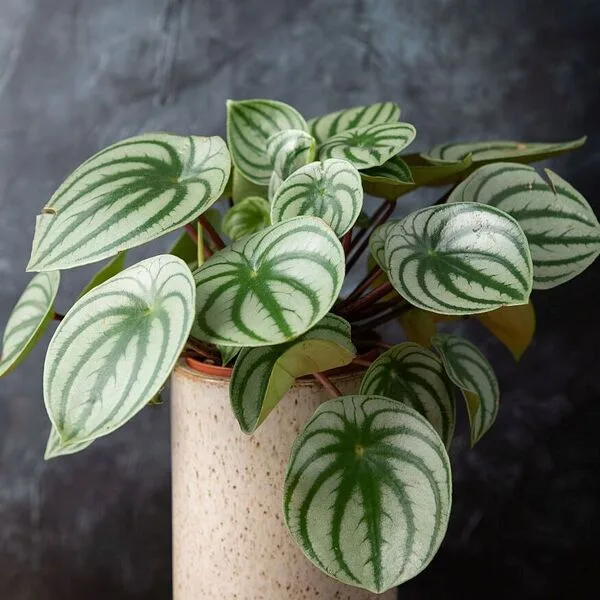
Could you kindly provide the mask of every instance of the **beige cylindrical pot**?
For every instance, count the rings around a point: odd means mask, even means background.
[[[230,407],[228,391],[229,379],[200,373],[180,363],[173,374],[171,403],[173,496],[173,578],[174,600],[390,600],[397,598],[394,590],[378,595],[344,585],[327,576],[311,564],[293,542],[284,524],[282,514],[282,490],[287,462],[293,441],[319,404],[328,398],[323,388],[314,381],[300,381],[288,393],[254,435],[248,436],[242,433]],[[332,378],[343,393],[355,393],[362,375],[353,373]]]

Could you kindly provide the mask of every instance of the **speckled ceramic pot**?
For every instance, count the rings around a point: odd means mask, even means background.
[[[250,437],[242,433],[231,411],[228,394],[229,378],[202,373],[180,363],[174,372],[172,386],[173,562],[174,600],[369,600],[374,599],[395,600],[394,590],[379,596],[338,583],[314,567],[293,543],[282,520],[282,486],[291,446],[302,426],[327,397],[321,386],[313,381],[300,381],[286,396],[256,433]],[[350,373],[331,378],[343,393],[355,393],[362,373]]]

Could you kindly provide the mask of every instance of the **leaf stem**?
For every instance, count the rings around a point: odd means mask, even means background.
[[[352,247],[352,229],[350,229],[342,238],[342,246],[343,246],[346,257],[347,257]]]
[[[353,330],[358,331],[371,330],[390,321],[397,317],[410,308],[410,304],[403,304],[396,307],[383,314],[376,317],[355,325],[353,325]]]
[[[63,314],[56,312],[54,312],[53,316],[53,320],[60,322],[65,318]]]
[[[210,223],[206,217],[203,214],[199,219],[202,226],[206,232],[208,236],[218,251],[225,248],[225,244],[218,233]]]
[[[395,297],[388,300],[381,301],[366,305],[363,309],[352,312],[351,321],[356,321],[361,320],[382,314],[387,310],[405,304],[405,301],[399,297]]]
[[[373,362],[374,361],[359,358],[355,358],[354,360],[353,358],[352,364],[354,364],[358,366],[366,367],[370,367]]]
[[[312,373],[313,377],[324,387],[331,399],[336,398],[341,396],[342,394],[341,392],[326,375],[322,373],[316,372]]]
[[[340,303],[338,308],[343,308],[360,296],[377,278],[382,272],[381,268],[376,264],[368,273],[352,292],[344,299]]]
[[[388,280],[378,286],[366,295],[352,302],[339,311],[340,316],[349,315],[359,312],[368,306],[390,293],[395,291],[392,285]]]
[[[202,344],[196,341],[195,339],[189,338],[186,343],[186,347],[191,350],[203,357],[214,361],[218,361],[219,357],[217,353],[213,352]]]
[[[195,226],[191,224],[186,224],[185,227],[186,232],[187,232],[193,241],[197,244],[198,242],[198,237],[197,230]]]

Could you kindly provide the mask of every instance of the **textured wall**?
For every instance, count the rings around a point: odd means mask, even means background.
[[[405,118],[417,124],[420,150],[438,141],[484,136],[558,140],[590,134],[589,144],[575,156],[557,160],[555,166],[600,208],[595,196],[600,149],[598,108],[600,77],[594,57],[600,56],[600,7],[591,1],[363,0],[239,0],[0,0],[0,325],[28,279],[24,271],[36,213],[63,178],[77,163],[108,143],[142,131],[167,130],[180,133],[223,134],[224,99],[269,96],[294,103],[307,117],[336,108],[387,99],[401,103]],[[475,450],[468,452],[464,435],[454,444],[455,505],[448,539],[428,572],[404,588],[402,598],[589,598],[583,583],[595,583],[599,514],[599,446],[596,427],[600,414],[596,322],[600,267],[596,266],[575,282],[535,297],[540,329],[535,345],[516,366],[504,350],[474,329],[497,368],[503,392],[498,425]],[[45,464],[41,459],[48,429],[40,391],[42,349],[38,349],[19,370],[0,382],[0,596],[1,600],[166,599],[170,592],[168,405],[146,410],[121,432],[97,443],[87,453]],[[91,270],[81,269],[65,275],[58,308],[67,308]],[[161,240],[154,249],[166,249],[169,240]]]

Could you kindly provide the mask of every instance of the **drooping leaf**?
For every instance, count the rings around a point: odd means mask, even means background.
[[[287,130],[277,133],[270,137],[267,143],[267,149],[273,168],[268,190],[269,202],[274,198],[277,191],[283,182],[298,169],[310,163],[314,158],[316,150],[316,142],[311,135],[301,130]]]
[[[356,357],[356,350],[351,341],[351,332],[349,323],[336,315],[328,314],[313,328],[295,340],[282,344],[242,350],[236,362],[232,375],[230,386],[230,397],[233,411],[244,433],[251,433],[260,425],[292,386],[296,378],[316,372],[324,371],[349,364]]]
[[[234,165],[247,180],[262,186],[268,186],[273,168],[267,149],[267,142],[272,135],[280,131],[293,129],[307,131],[307,126],[305,120],[293,107],[278,101],[255,99],[257,100],[227,101],[227,131],[228,143]]]
[[[400,107],[396,104],[392,102],[383,102],[341,110],[319,117],[313,118],[308,121],[309,130],[318,143],[320,144],[332,137],[348,130],[373,124],[398,122],[400,115]]]
[[[587,141],[585,136],[575,140],[559,143],[528,143],[504,140],[476,142],[461,142],[437,145],[422,156],[427,159],[451,161],[458,161],[470,154],[474,163],[481,165],[489,162],[504,161],[525,163],[547,159],[581,147]]]
[[[358,394],[384,396],[412,407],[428,420],[444,442],[445,446],[449,447],[454,433],[455,421],[455,406],[453,390],[442,363],[435,354],[415,343],[408,342],[393,347],[382,354],[371,364],[362,381]]]
[[[381,165],[410,144],[416,136],[416,130],[412,124],[402,123],[384,123],[364,126],[348,130],[330,138],[318,149],[318,159],[323,160],[330,158],[344,159],[350,162],[358,169],[366,169]]]
[[[377,264],[383,271],[387,271],[387,266],[385,258],[385,242],[393,229],[400,220],[396,219],[394,220],[390,220],[377,227],[370,236],[369,241],[369,247],[371,255]]]
[[[119,253],[112,259],[101,269],[96,273],[84,288],[78,297],[80,298],[99,285],[103,283],[115,275],[123,270],[127,254],[127,250]]]
[[[185,230],[170,249],[169,254],[178,257],[189,265],[195,265],[197,262],[197,244]]]
[[[493,311],[479,314],[477,318],[481,324],[485,327],[507,347],[517,361],[520,359],[525,351],[531,344],[535,331],[535,313],[531,300],[528,304],[500,308]]]
[[[447,185],[460,180],[466,176],[473,164],[472,156],[469,153],[457,160],[451,160],[441,161],[430,158],[426,159],[418,155],[405,155],[401,157],[409,166],[413,180],[417,186],[434,186]]]
[[[478,202],[498,208],[509,214],[519,223],[526,235],[532,255],[534,271],[534,289],[548,289],[566,282],[584,271],[600,255],[600,225],[592,209],[583,196],[568,183],[550,170],[545,171],[549,181],[547,182],[530,166],[507,163],[497,163],[479,168],[456,188],[449,197],[449,202]]]
[[[245,236],[262,230],[270,224],[270,208],[268,203],[265,199],[257,197],[249,197],[236,204],[227,211],[223,220],[223,232],[233,240],[237,240]]]
[[[344,583],[380,593],[411,579],[426,567],[437,551],[446,531],[451,503],[451,475],[450,462],[442,441],[431,425],[415,410],[399,402],[379,396],[347,396],[325,402],[319,408],[294,443],[284,485],[284,515],[291,534],[304,553],[318,568]]]
[[[28,267],[28,271],[43,271],[69,268],[99,261],[126,249],[146,243],[178,228],[193,220],[218,199],[229,177],[230,157],[224,141],[218,137],[179,136],[161,133],[142,135],[119,142],[98,153],[75,170],[58,189],[38,217],[31,258]]]
[[[170,255],[162,255],[138,263],[95,288],[76,302],[59,326],[49,346],[44,369],[44,399],[50,419],[64,444],[82,443],[110,433],[128,421],[148,403],[163,386],[184,346],[193,321],[194,311],[194,283],[189,269],[181,259]]]
[[[339,295],[345,272],[345,259],[343,249],[334,232],[320,219],[313,217],[299,217],[268,227],[260,232],[244,238],[215,254],[194,273],[197,287],[197,314],[192,335],[204,341],[221,344],[252,347],[276,344],[291,340],[311,328],[327,313]]]
[[[53,426],[51,428],[44,455],[44,460],[48,460],[62,456],[74,454],[84,450],[90,446],[94,440],[90,440],[78,443],[62,446],[60,437]]]
[[[217,344],[217,348],[220,352],[223,366],[226,366],[230,363],[238,356],[242,349],[241,347],[235,346],[226,346]]]
[[[314,162],[298,169],[282,183],[271,203],[271,219],[273,223],[281,222],[299,216],[311,215],[322,218],[335,232],[340,238],[351,229],[359,216],[363,203],[363,192],[359,173],[352,164],[344,160],[329,159],[322,162]]]
[[[10,372],[20,364],[33,348],[43,334],[54,315],[54,304],[60,281],[60,275],[59,271],[41,273],[33,277],[14,307],[6,325],[0,349],[0,377]]]
[[[449,377],[461,390],[465,398],[471,427],[471,443],[472,447],[488,431],[495,421],[499,408],[499,389],[498,382],[491,365],[482,353],[471,343],[462,337],[451,334],[435,334],[431,340],[434,347],[440,354]]]
[[[389,278],[398,293],[415,306],[443,314],[470,314],[492,310],[501,306],[527,303],[532,287],[532,264],[526,238],[518,223],[511,217],[495,208],[475,203],[455,203],[425,208],[415,212],[398,222],[388,231],[384,254]]]
[[[269,188],[268,186],[258,185],[244,178],[238,169],[233,168],[233,175],[232,198],[234,205],[249,197],[258,197],[268,199],[269,195],[268,192]]]

